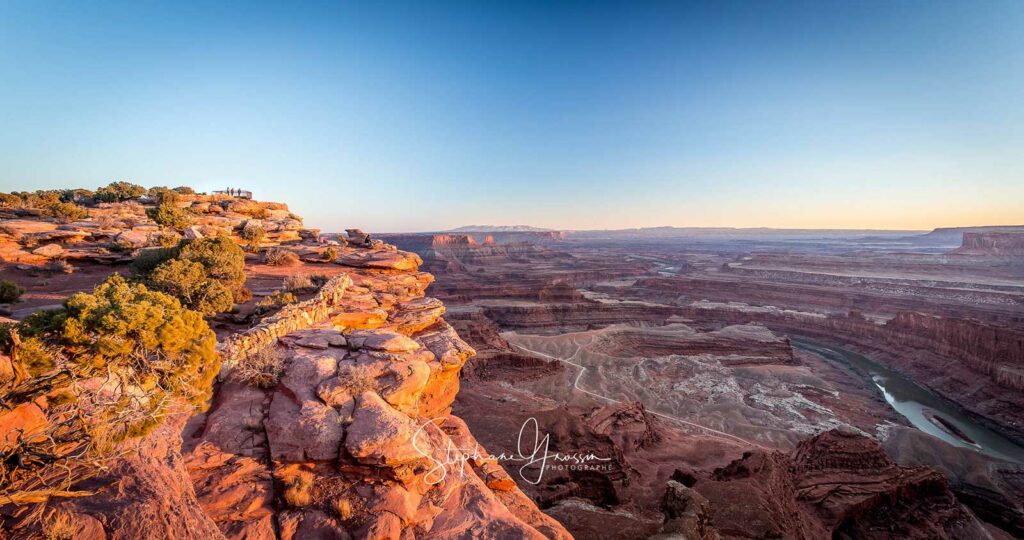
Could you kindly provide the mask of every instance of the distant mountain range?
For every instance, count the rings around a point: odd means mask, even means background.
[[[456,228],[444,232],[463,233],[486,232],[549,232],[553,229],[542,228],[525,225],[470,225]]]

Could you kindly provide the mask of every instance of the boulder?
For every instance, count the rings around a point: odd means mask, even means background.
[[[64,248],[57,244],[48,244],[32,250],[33,254],[49,258],[54,258],[62,256],[65,252]]]
[[[316,399],[304,401],[301,405],[297,405],[288,397],[279,391],[274,395],[266,425],[266,430],[272,458],[276,460],[295,462],[311,460],[333,460],[337,458],[344,431],[337,411]]]
[[[335,327],[341,329],[374,329],[383,326],[387,320],[388,316],[387,312],[381,309],[373,309],[364,311],[352,311],[339,314],[332,319],[332,322]]]
[[[135,229],[122,232],[115,237],[115,242],[119,244],[129,245],[133,248],[140,248],[148,246],[150,242],[150,231]]]
[[[397,409],[401,411],[415,414],[418,409],[420,398],[427,384],[430,374],[430,369],[426,362],[420,361],[393,363],[389,366],[390,375],[394,378],[395,382],[383,391],[381,395],[386,401]]]
[[[386,352],[397,353],[418,351],[421,347],[419,343],[404,335],[396,332],[379,330],[361,330],[350,333],[348,337],[348,341],[350,348],[359,349],[368,349]]]
[[[374,392],[367,391],[358,396],[352,422],[348,428],[345,446],[348,452],[360,463],[393,467],[422,459],[430,451],[426,439],[422,437],[413,442],[419,426],[408,417],[392,407]],[[417,446],[424,451],[418,450]]]

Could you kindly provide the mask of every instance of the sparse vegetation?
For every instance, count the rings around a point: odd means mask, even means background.
[[[256,305],[256,313],[261,314],[269,312],[287,305],[297,303],[298,299],[293,293],[277,290],[270,295],[260,300]]]
[[[278,248],[268,249],[264,256],[264,263],[271,266],[294,266],[300,264],[299,258],[294,252],[284,249]]]
[[[18,324],[0,327],[0,347],[10,360],[14,379],[0,380],[4,390],[0,395],[4,407],[10,408],[47,397],[45,430],[36,437],[12,439],[0,455],[0,498],[18,505],[47,502],[51,493],[65,491],[102,469],[104,462],[120,455],[117,442],[148,433],[185,402],[202,407],[210,396],[213,378],[220,369],[215,337],[200,313],[184,308],[177,299],[113,275],[89,293],[78,293],[69,298],[60,309],[37,312]],[[41,505],[31,512],[41,521],[45,538],[65,538],[67,517],[44,513]],[[79,383],[96,378],[107,381],[99,386]]]
[[[257,252],[260,248],[266,236],[265,230],[260,223],[253,221],[247,221],[245,225],[242,229],[240,235],[246,242],[247,249],[251,252]]]
[[[173,202],[161,202],[154,208],[146,209],[147,216],[161,226],[178,229],[182,229],[192,224],[192,216],[188,211],[179,207]],[[165,193],[175,193],[170,190]]]
[[[315,291],[317,288],[310,276],[306,275],[292,275],[284,278],[283,283],[283,288],[287,291],[295,293],[302,293]]]
[[[265,389],[273,388],[278,384],[283,368],[283,358],[275,347],[266,347],[241,359],[232,371],[239,379],[251,385]]]
[[[2,280],[0,283],[0,303],[9,304],[17,302],[25,291],[26,290],[12,281],[6,280]]]
[[[62,259],[55,259],[46,264],[44,268],[48,272],[52,274],[72,274],[75,269],[73,265]]]
[[[7,208],[27,210],[34,210],[44,216],[56,218],[63,221],[69,221],[88,217],[88,210],[75,202],[82,202],[81,198],[72,193],[81,191],[89,193],[85,190],[71,190],[72,194],[67,190],[63,191],[55,190],[40,190],[33,192],[13,192],[9,194],[0,194],[0,205]]]
[[[116,372],[126,385],[144,390],[148,396],[145,402],[126,394],[119,397],[122,407],[138,409],[141,414],[132,423],[124,424],[125,435],[146,432],[138,424],[150,419],[163,417],[171,397],[181,397],[198,406],[208,400],[213,378],[220,365],[215,350],[216,339],[200,313],[184,308],[177,299],[163,293],[149,290],[142,284],[130,283],[115,273],[91,293],[77,293],[67,300],[62,309],[32,314],[18,329],[26,338],[35,338],[52,347],[58,347],[65,359],[63,367],[84,378]]]
[[[0,207],[7,208],[15,208],[19,207],[22,203],[22,198],[17,195],[13,193],[0,193]]]
[[[305,470],[297,470],[292,472],[282,479],[285,486],[283,497],[286,503],[293,508],[301,508],[309,505],[312,501],[313,474]]]
[[[181,238],[174,234],[160,234],[155,236],[155,240],[156,244],[162,248],[172,248],[177,245]]]
[[[70,513],[57,509],[53,509],[46,515],[43,525],[43,537],[47,540],[74,540],[77,530],[73,517]]]
[[[333,247],[326,248],[322,254],[322,259],[324,260],[334,262],[338,257],[338,251]]]
[[[352,506],[350,502],[347,498],[340,498],[335,500],[334,505],[334,509],[341,520],[347,520],[351,518],[352,514]]]
[[[89,214],[86,208],[70,202],[59,202],[49,207],[49,211],[52,216],[62,220],[69,221],[83,219],[87,218]]]
[[[97,189],[95,193],[95,199],[99,202],[115,202],[126,201],[139,198],[147,193],[146,189],[139,185],[123,181],[111,182],[108,186]]]

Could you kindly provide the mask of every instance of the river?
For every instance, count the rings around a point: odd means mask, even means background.
[[[793,347],[816,354],[829,361],[840,363],[852,368],[864,376],[879,389],[890,406],[904,417],[916,428],[953,445],[971,449],[993,457],[1024,464],[1024,448],[975,420],[960,407],[922,387],[906,377],[862,355],[846,349],[801,338],[790,337]]]

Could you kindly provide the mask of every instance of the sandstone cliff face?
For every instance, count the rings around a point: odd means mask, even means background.
[[[964,255],[1011,256],[1024,256],[1024,232],[964,232],[962,246],[952,251],[953,254]]]
[[[908,344],[948,357],[959,357],[970,367],[994,378],[997,383],[1018,390],[1024,389],[1024,333],[1015,329],[982,324],[976,321],[933,316],[914,312],[901,312],[884,326],[902,341],[910,339],[914,342]]]

